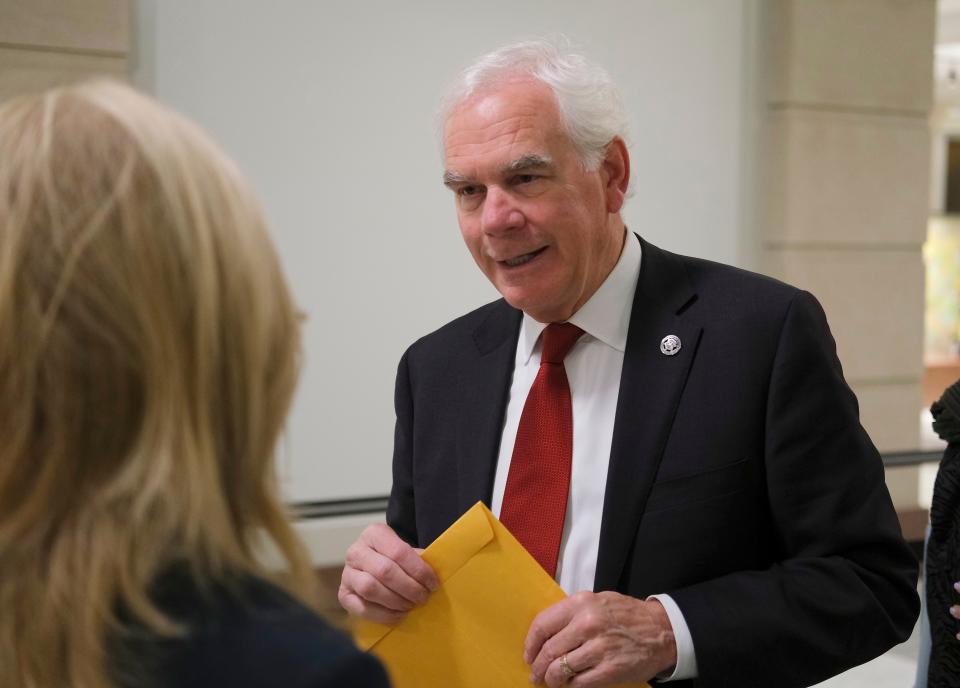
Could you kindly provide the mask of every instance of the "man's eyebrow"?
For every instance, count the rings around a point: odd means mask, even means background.
[[[507,163],[501,170],[501,175],[506,176],[520,171],[550,168],[554,164],[552,158],[538,154],[527,154]],[[466,176],[446,169],[443,174],[443,181],[444,185],[449,186],[473,183],[473,180]]]
[[[447,186],[452,186],[452,185],[469,183],[471,180],[464,175],[458,173],[445,170],[443,174],[443,184]]]
[[[508,163],[502,170],[504,174],[515,173],[524,170],[530,170],[548,168],[553,166],[553,161],[551,158],[537,154],[527,154]]]

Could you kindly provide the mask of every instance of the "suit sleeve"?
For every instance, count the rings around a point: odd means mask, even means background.
[[[763,466],[777,561],[766,570],[743,571],[668,592],[682,610],[693,639],[700,679],[709,686],[808,686],[870,659],[908,637],[918,614],[917,563],[902,537],[887,488],[879,455],[861,426],[856,398],[844,381],[834,342],[819,303],[808,293],[798,292],[786,313],[769,382]]]
[[[413,406],[408,361],[411,350],[407,350],[399,364],[396,378],[394,404],[396,416],[393,463],[393,482],[386,517],[387,523],[400,537],[413,546],[421,546],[417,540],[413,484]]]

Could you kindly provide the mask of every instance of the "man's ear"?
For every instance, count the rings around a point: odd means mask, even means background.
[[[607,209],[610,214],[618,213],[624,205],[630,174],[630,163],[629,154],[625,143],[621,137],[615,137],[607,147],[601,166],[602,177],[607,203]]]

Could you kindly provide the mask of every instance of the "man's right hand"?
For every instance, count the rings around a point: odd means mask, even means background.
[[[364,530],[357,541],[348,548],[338,596],[340,603],[348,613],[374,622],[390,624],[400,621],[410,610],[426,601],[430,593],[438,588],[439,582],[434,571],[420,556],[418,552],[404,541],[390,528],[383,524],[374,524]]]

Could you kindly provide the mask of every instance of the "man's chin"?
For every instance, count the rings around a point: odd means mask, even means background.
[[[523,312],[539,322],[546,323],[564,321],[573,313],[564,313],[563,309],[553,303],[541,298],[535,298],[529,293],[508,289],[497,289],[509,305]]]

